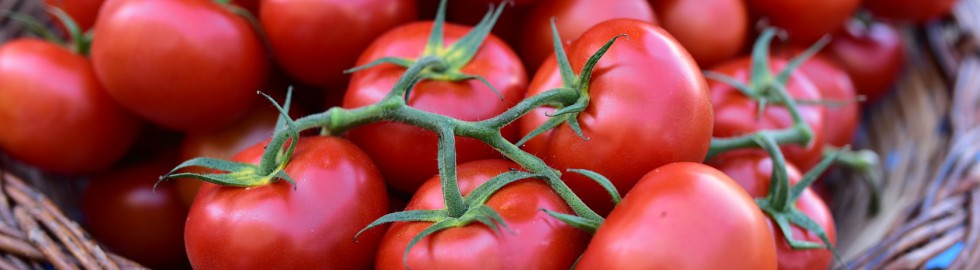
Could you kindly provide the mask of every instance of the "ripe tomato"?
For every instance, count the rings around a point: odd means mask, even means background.
[[[97,239],[112,251],[152,268],[163,268],[170,269],[180,267],[186,268],[187,259],[182,238],[187,211],[181,204],[176,190],[170,185],[162,185],[154,189],[154,184],[159,177],[171,169],[175,164],[168,161],[157,160],[93,177],[90,185],[82,196],[81,209],[85,217],[86,228]]]
[[[195,131],[212,130],[230,124],[249,109],[266,76],[268,63],[261,41],[247,21],[218,4],[211,1],[185,0],[163,1],[141,0],[109,0],[103,8],[94,31],[97,37],[92,45],[92,59],[96,73],[110,95],[123,105],[146,119],[165,127],[182,131]]]
[[[661,26],[674,36],[691,54],[701,67],[710,67],[719,62],[729,59],[740,52],[748,34],[748,12],[743,0],[650,0]]]
[[[764,152],[756,151],[738,153],[737,155],[726,155],[721,159],[710,162],[712,166],[719,169],[744,188],[753,198],[766,197],[769,191],[773,166],[771,160]],[[767,219],[772,227],[777,250],[779,269],[829,269],[833,259],[832,254],[828,249],[794,250],[786,241],[776,225],[772,223],[771,219]],[[836,236],[835,225],[830,211],[826,205],[811,189],[807,188],[795,204],[797,208],[826,230],[831,243],[836,243]],[[823,243],[817,234],[792,225],[792,234],[795,239],[812,242]],[[799,171],[791,164],[787,164],[787,170],[791,183],[796,184],[802,177]]]
[[[382,180],[368,157],[355,146],[344,139],[317,136],[300,139],[291,160],[284,170],[296,181],[296,187],[285,181],[278,181],[267,185],[248,188],[218,186],[208,183],[203,184],[188,215],[184,237],[191,264],[197,269],[312,269],[316,268],[339,269],[362,269],[371,267],[382,234],[380,230],[366,232],[353,242],[354,234],[388,211],[387,195]],[[234,157],[234,161],[256,163],[260,160],[265,144],[259,143]]]
[[[45,0],[45,2],[48,6],[57,7],[61,9],[71,17],[83,32],[91,28],[94,24],[101,6],[105,0]],[[55,19],[58,23],[58,26],[64,28],[64,27],[59,20]]]
[[[274,57],[287,73],[305,83],[323,87],[330,86],[332,91],[342,91],[349,77],[342,72],[353,67],[358,56],[375,38],[391,28],[416,19],[417,15],[415,0],[261,0],[260,20],[272,46]]]
[[[768,19],[772,25],[788,30],[790,38],[794,43],[807,46],[825,35],[832,34],[838,30],[849,20],[860,4],[860,0],[796,0],[792,1],[778,0],[747,0],[748,7],[754,14]]]
[[[606,1],[582,0],[542,0],[542,2],[534,5],[526,13],[522,28],[519,50],[526,67],[536,69],[549,57],[554,54],[552,36],[551,18],[555,16],[556,26],[564,44],[568,44],[572,41],[577,39],[588,29],[604,21],[619,18],[630,18],[655,23],[657,20],[648,2],[644,0],[628,0]]]
[[[951,9],[957,1],[955,0],[930,0],[926,1],[918,0],[864,0],[862,5],[876,15],[890,19],[898,20],[911,21],[917,23],[924,23],[932,19],[936,19],[949,14]]]
[[[852,79],[858,94],[865,95],[869,103],[879,99],[884,96],[895,82],[902,70],[905,55],[903,39],[899,32],[891,25],[883,23],[874,23],[869,26],[856,22],[848,25],[847,29],[836,35],[828,47],[827,51],[836,58]]]
[[[741,136],[762,130],[782,129],[790,127],[793,122],[788,109],[781,105],[768,105],[762,114],[758,115],[758,101],[754,100],[728,84],[711,79],[709,83],[712,103],[715,112],[713,136],[723,138]],[[824,108],[820,106],[806,106],[802,105],[798,107],[804,122],[812,128],[813,138],[810,144],[804,147],[796,144],[782,146],[781,148],[788,161],[808,169],[817,164],[823,156],[822,150],[825,144],[824,117]],[[786,86],[789,94],[793,98],[799,100],[818,100],[822,98],[815,86],[803,73],[798,70],[793,72]],[[748,56],[718,65],[712,71],[730,76],[738,81],[746,83],[750,74],[751,60]],[[772,71],[777,72],[783,69],[786,62],[779,59],[774,59],[770,61]]]
[[[408,267],[416,269],[569,269],[588,243],[588,234],[548,215],[542,209],[568,214],[573,213],[563,200],[541,180],[526,179],[509,184],[490,197],[486,204],[501,215],[510,231],[501,227],[499,232],[480,223],[444,230],[425,237],[410,250],[407,261]],[[391,226],[384,238],[379,249],[376,267],[380,269],[405,269],[402,258],[410,240],[433,223],[429,222],[398,222]],[[480,160],[459,165],[457,172],[460,190],[464,196],[491,178],[519,166],[511,162],[502,160]],[[426,182],[409,202],[407,210],[429,210],[442,209],[444,205],[440,182],[440,178],[436,176]]]
[[[702,164],[685,162],[670,164],[656,169],[645,175],[614,210],[600,227],[577,265],[577,269],[776,269],[776,247],[765,216],[748,194],[727,176],[717,170]]]
[[[139,120],[121,107],[107,95],[96,77],[89,61],[84,57],[52,44],[37,39],[21,39],[9,42],[0,47],[0,127],[4,128],[0,135],[0,147],[15,158],[50,172],[69,174],[80,174],[94,172],[107,168],[123,156],[133,143],[140,127]]]
[[[858,124],[860,114],[853,82],[848,74],[829,56],[821,53],[815,55],[802,64],[799,69],[814,85],[824,100],[835,102],[846,102],[846,104],[834,105],[826,105],[825,110],[823,129],[825,142],[830,145],[842,147],[851,143]],[[780,57],[787,61],[805,50],[795,47],[781,53]]]
[[[666,31],[648,22],[626,19],[619,19],[601,23],[587,31],[568,47],[567,53],[572,67],[578,72],[592,54],[613,37],[626,33],[630,38],[616,41],[595,67],[588,90],[591,100],[586,110],[579,115],[580,126],[588,141],[581,138],[567,125],[562,125],[529,141],[524,148],[561,172],[567,169],[589,169],[609,178],[621,194],[627,193],[641,176],[655,168],[670,163],[682,161],[699,162],[704,159],[710,144],[713,116],[706,83],[693,59]],[[614,206],[607,192],[590,178],[567,172],[562,179],[599,215],[606,215]],[[529,88],[528,95],[533,95],[562,86],[555,57],[550,57],[539,70]],[[554,108],[542,106],[519,120],[522,135],[527,134],[545,122]]]
[[[522,99],[526,90],[527,80],[523,66],[513,51],[497,37],[490,35],[472,60],[462,69],[462,73],[482,76],[501,93],[503,100],[479,80],[456,82],[429,80],[422,81],[411,91],[408,104],[417,109],[467,120],[484,120],[502,113]],[[411,194],[427,179],[438,173],[437,162],[437,135],[433,132],[417,127],[398,123],[383,122],[368,125],[351,130],[348,135],[351,140],[367,152],[377,164],[389,186],[405,194]],[[421,22],[405,25],[395,29],[378,38],[364,53],[358,61],[358,67],[383,57],[400,57],[414,59],[420,56],[426,44],[432,26],[432,22]],[[405,69],[394,65],[381,65],[354,73],[343,103],[344,108],[355,108],[370,105],[380,100],[390,91]],[[476,139],[456,137],[457,163],[499,157],[499,153]],[[445,24],[445,44],[451,44],[466,34],[471,28],[452,24]],[[517,140],[517,127],[509,126],[502,130],[504,137],[512,141]]]

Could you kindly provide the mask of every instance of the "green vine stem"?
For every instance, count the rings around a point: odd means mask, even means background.
[[[70,42],[62,39],[47,29],[43,24],[33,17],[19,13],[5,10],[0,12],[0,17],[6,17],[21,23],[32,33],[51,43],[60,44],[69,48],[73,52],[80,55],[88,55],[90,46],[92,41],[92,31],[83,33],[78,25],[71,16],[61,9],[57,7],[48,7],[47,11],[60,21],[65,27],[70,39]]]

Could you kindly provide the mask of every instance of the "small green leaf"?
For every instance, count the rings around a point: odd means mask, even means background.
[[[572,86],[575,79],[575,75],[573,71],[568,58],[564,49],[562,45],[562,41],[557,29],[557,28],[554,16],[551,20],[552,35],[553,47],[563,83],[563,86]]]
[[[408,59],[396,57],[384,57],[379,59],[375,60],[364,65],[345,70],[343,74],[348,74],[356,72],[373,67],[383,64],[392,64],[407,68],[416,62],[415,61]]]
[[[440,0],[437,12],[434,20],[432,29],[424,51],[423,55],[427,56],[432,55],[438,55],[444,48],[444,44],[443,39],[445,20],[447,0]]]
[[[602,175],[593,171],[588,170],[584,169],[568,169],[569,172],[577,173],[591,179],[603,187],[611,197],[612,201],[617,205],[621,202],[622,198],[618,191],[614,185],[609,179]]]
[[[180,164],[169,172],[160,178],[163,180],[176,178],[170,176],[179,170],[191,167],[202,167],[221,171],[230,172],[253,169],[255,165],[246,163],[229,161],[228,160],[205,157],[198,157],[186,161]]]
[[[790,60],[784,68],[780,71],[776,77],[776,82],[784,85],[787,84],[792,73],[800,67],[803,63],[811,58],[830,42],[830,36],[824,36],[799,55]]]
[[[787,218],[787,217],[782,214],[774,214],[770,213],[770,216],[777,225],[784,238],[791,247],[796,250],[809,249],[819,249],[824,248],[823,244],[813,242],[796,240],[793,238],[790,223]]]
[[[355,242],[357,237],[366,231],[373,228],[384,224],[396,222],[407,222],[420,221],[435,222],[448,218],[444,210],[411,210],[409,211],[396,212],[387,214],[377,219],[361,230],[354,236]]]
[[[565,118],[567,118],[565,122],[569,125],[570,129],[572,129],[576,134],[578,136],[584,140],[586,141],[590,140],[589,137],[585,136],[583,131],[580,126],[578,119],[578,113],[571,115]]]
[[[505,5],[501,4],[496,10],[492,4],[490,9],[483,19],[468,33],[447,49],[446,61],[451,64],[451,69],[460,69],[470,62],[489,35],[493,27],[502,13]]]
[[[494,221],[502,226],[508,233],[513,234],[516,232],[512,231],[499,213],[488,206],[484,205],[479,205],[481,206],[476,207],[477,212],[484,216],[488,217]],[[499,229],[494,228],[498,231]]]
[[[592,73],[594,68],[598,62],[604,55],[618,38],[623,37],[627,37],[627,40],[629,35],[621,34],[614,37],[608,41],[598,50],[593,54],[590,57],[584,66],[583,65],[582,71],[577,79],[580,88],[587,91],[589,85]]]
[[[529,178],[540,177],[537,175],[522,171],[509,171],[500,174],[490,179],[479,186],[467,195],[464,199],[464,203],[470,206],[481,205],[485,203],[492,195],[505,186],[516,181]]]
[[[286,170],[280,170],[276,172],[274,180],[275,179],[281,179],[286,181],[292,185],[293,186],[293,190],[297,190],[297,185],[296,181],[289,176],[285,171]]]
[[[407,269],[409,267],[407,261],[408,256],[411,249],[416,244],[421,240],[430,235],[439,231],[455,227],[462,226],[458,220],[454,219],[446,219],[441,221],[437,222],[431,226],[426,228],[413,238],[409,243],[403,255],[403,263]]]
[[[749,86],[743,83],[732,77],[725,74],[709,70],[705,70],[701,72],[706,79],[715,80],[730,86],[734,88],[749,97],[755,97],[758,95],[752,91]]]
[[[573,215],[555,212],[547,209],[539,209],[555,218],[572,226],[587,232],[593,235],[601,224],[601,222]]]
[[[455,72],[451,71],[444,75],[446,80],[453,81],[461,81],[474,79],[478,80],[488,87],[492,91],[496,94],[501,101],[505,99],[502,95],[485,77],[477,75],[472,75]]]
[[[804,190],[819,178],[827,168],[834,163],[841,154],[850,147],[846,147],[826,156],[815,166],[804,175],[801,181],[791,187],[789,198],[792,203],[800,197]]]
[[[751,57],[752,64],[750,72],[750,89],[753,89],[753,85],[768,84],[771,75],[771,71],[769,61],[770,57],[769,52],[770,44],[777,33],[775,28],[769,27],[764,30],[753,46]]]
[[[541,125],[530,132],[528,134],[515,144],[519,146],[525,144],[526,142],[543,133],[549,131],[554,128],[565,122],[565,119],[561,117],[551,117]]]
[[[281,151],[286,141],[286,137],[274,137],[267,147],[260,163],[258,172],[262,175],[269,175],[277,167],[284,168],[291,157],[299,140],[299,130],[294,121],[289,116],[287,110],[282,107],[270,96],[262,92],[258,92],[274,105],[280,114],[280,119],[284,121],[289,128],[289,138],[293,141],[287,145],[285,151]],[[287,100],[287,104],[290,102]],[[275,158],[269,159],[271,157]]]

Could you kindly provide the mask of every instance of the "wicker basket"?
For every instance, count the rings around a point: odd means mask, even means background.
[[[882,208],[877,215],[869,215],[867,186],[847,175],[832,181],[837,191],[832,205],[838,225],[838,245],[845,261],[841,266],[857,269],[914,269],[925,268],[980,269],[980,166],[974,166],[980,162],[980,0],[961,0],[951,18],[922,27],[905,27],[908,55],[906,69],[893,94],[867,108],[863,120],[863,128],[857,142],[858,147],[875,150],[883,157]],[[42,269],[48,265],[61,269],[140,268],[136,263],[106,252],[60,210],[72,207],[68,203],[58,207],[30,186],[40,187],[46,194],[64,194],[45,185],[46,175],[17,164],[7,158],[0,159],[0,269]],[[35,15],[43,14],[40,0],[1,0],[0,10],[12,10]],[[6,19],[0,19],[0,43],[23,33],[24,29]],[[7,172],[3,167],[16,169],[30,184]]]

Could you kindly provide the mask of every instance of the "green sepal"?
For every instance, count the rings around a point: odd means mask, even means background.
[[[294,151],[299,139],[299,130],[294,121],[289,116],[287,110],[282,107],[270,96],[259,91],[258,93],[263,96],[272,103],[275,108],[279,111],[280,117],[277,121],[277,127],[280,121],[285,122],[288,127],[289,137],[277,136],[267,145],[259,165],[259,169],[258,173],[262,175],[271,175],[276,168],[282,169],[289,161]],[[293,141],[286,145],[288,139]],[[291,103],[287,99],[286,104]]]
[[[423,55],[436,55],[444,50],[444,43],[443,39],[446,11],[447,0],[440,0],[428,41],[424,50]]]
[[[763,86],[770,84],[772,78],[771,76],[772,72],[770,66],[770,57],[769,52],[770,44],[775,36],[776,32],[776,29],[771,27],[764,30],[754,44],[751,56],[750,79],[749,85],[752,92],[762,91]]]
[[[492,91],[497,95],[500,100],[504,100],[504,97],[502,95],[485,77],[477,75],[464,74],[456,71],[448,71],[443,74],[427,74],[425,77],[433,79],[437,79],[447,81],[454,81],[474,80],[472,79],[478,80],[485,85]]]
[[[783,69],[777,74],[775,79],[777,83],[785,85],[788,81],[793,72],[797,70],[800,66],[815,55],[830,42],[830,36],[824,36],[800,54],[791,59]]]
[[[615,186],[609,179],[602,175],[593,171],[584,169],[568,169],[568,171],[582,175],[594,181],[600,185],[610,195],[614,205],[618,205],[621,202],[622,198],[620,194]]]
[[[446,219],[434,223],[434,224],[420,232],[419,234],[412,238],[407,246],[403,255],[403,265],[407,268],[405,269],[410,269],[407,262],[407,259],[410,251],[419,241],[432,234],[449,228],[465,226],[462,222],[456,219]]]
[[[445,210],[409,210],[411,211],[406,211],[390,213],[383,216],[374,221],[361,230],[354,236],[354,240],[365,231],[384,224],[396,222],[408,222],[419,221],[436,222],[447,218]]]
[[[559,117],[551,117],[541,125],[530,132],[521,139],[514,145],[524,145],[528,141],[539,135],[552,129],[562,124],[566,119]]]
[[[169,172],[159,178],[155,186],[162,182],[170,179],[183,178],[193,178],[221,185],[243,187],[249,187],[262,185],[270,183],[274,178],[264,175],[259,175],[257,165],[205,157],[199,157],[184,162],[179,165]],[[224,172],[222,173],[207,173],[203,174],[195,173],[177,173],[177,171],[188,167],[201,167]]]
[[[815,166],[805,173],[801,180],[790,188],[789,201],[795,201],[799,198],[806,188],[810,186],[814,182],[833,164],[842,153],[851,148],[848,146],[826,156]]]
[[[702,75],[707,79],[711,80],[715,80],[730,86],[741,92],[743,94],[750,97],[754,97],[757,95],[750,88],[747,84],[743,83],[732,77],[725,74],[709,70],[703,70]]]
[[[598,50],[590,56],[576,80],[577,86],[586,94],[588,93],[588,89],[591,78],[594,68],[597,64],[599,60],[603,57],[618,38],[624,37],[629,38],[627,34],[621,34],[614,37],[609,40]]]
[[[502,3],[499,7],[495,7],[491,4],[490,9],[481,21],[468,33],[448,48],[444,57],[447,63],[450,63],[450,69],[459,70],[475,56],[482,44],[490,34],[493,27],[496,23],[502,13],[506,4]]]
[[[503,219],[503,218],[499,213],[488,206],[481,204],[472,208],[468,212],[461,220],[466,221],[470,215],[478,221],[489,227],[499,234],[501,226],[510,234],[514,234],[514,231],[512,231]]]
[[[293,85],[287,88],[285,99],[282,107],[283,111],[288,112],[285,114],[280,113],[275,124],[274,132],[279,133],[285,131],[289,128],[289,121],[291,121],[290,117],[289,117],[288,113],[291,109],[291,102],[294,89]]]
[[[551,20],[552,38],[553,46],[563,84],[563,86],[572,86],[576,77],[573,71],[566,53],[562,45],[562,41],[558,32],[554,16]]]
[[[383,64],[392,64],[403,67],[407,68],[416,62],[413,60],[404,58],[396,57],[383,57],[378,59],[361,66],[354,67],[343,71],[344,74],[348,74],[356,72],[373,67]]]
[[[577,228],[587,232],[590,234],[594,234],[602,222],[573,215],[555,212],[547,209],[539,209],[542,211],[561,221],[566,223],[573,227]]]
[[[505,186],[516,181],[529,178],[542,177],[538,175],[522,171],[509,171],[498,175],[490,179],[479,186],[467,195],[464,199],[464,204],[471,206],[484,204],[492,195]]]

